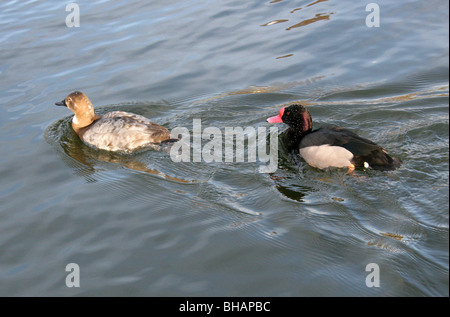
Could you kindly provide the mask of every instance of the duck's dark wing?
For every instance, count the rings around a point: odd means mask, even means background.
[[[332,146],[339,146],[344,148],[351,152],[354,156],[352,161],[355,166],[360,167],[364,166],[366,162],[371,167],[375,169],[389,170],[394,169],[400,166],[401,162],[400,160],[390,157],[382,147],[371,141],[358,135],[352,131],[336,126],[331,125],[329,126],[325,126],[317,130],[310,133],[303,138],[300,144],[300,148],[328,144]]]
[[[355,155],[366,155],[375,150],[381,149],[381,147],[369,140],[361,137],[355,133],[349,130],[336,126],[325,126],[310,133],[304,137],[300,145],[301,148],[304,147],[314,146],[327,144],[333,146],[340,146],[345,148]]]

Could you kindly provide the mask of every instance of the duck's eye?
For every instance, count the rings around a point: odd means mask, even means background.
[[[67,102],[71,102],[73,100],[70,98],[71,97],[67,98]]]
[[[290,112],[288,111],[285,113],[288,117],[290,114]]]

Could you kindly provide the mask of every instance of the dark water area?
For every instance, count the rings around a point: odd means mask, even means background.
[[[449,3],[444,1],[379,2],[380,27],[367,27],[367,1],[191,1],[140,2],[136,1],[77,1],[80,11],[80,27],[66,26],[66,4],[58,1],[5,1],[0,4],[0,296],[448,296],[449,200]],[[167,151],[149,150],[127,155],[95,150],[82,143],[71,128],[72,112],[54,104],[76,89],[88,94],[99,114],[118,109],[144,115],[171,130],[180,126],[194,132],[194,120],[201,119],[202,129],[213,127],[265,128],[270,138],[267,118],[277,114],[281,107],[294,102],[307,105],[316,128],[328,123],[343,126],[375,142],[404,162],[400,169],[386,172],[358,168],[352,175],[341,169],[319,170],[287,152],[279,141],[276,171],[261,174],[262,162],[175,162]],[[66,264],[77,263],[80,269],[80,287],[66,287]],[[379,267],[380,287],[368,287],[366,266],[373,262]],[[287,126],[278,124],[278,132],[281,136]]]

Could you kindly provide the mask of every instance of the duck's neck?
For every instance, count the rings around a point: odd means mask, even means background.
[[[94,113],[86,115],[81,115],[79,114],[74,116],[72,120],[72,126],[75,132],[78,134],[82,129],[87,127],[99,119],[100,119],[100,116],[99,116]]]
[[[289,151],[296,150],[298,150],[301,141],[303,137],[311,132],[311,129],[306,130],[308,131],[303,131],[298,129],[292,128],[290,128],[286,131],[285,136],[285,142],[286,146]]]
[[[301,115],[298,120],[294,120],[293,122],[289,123],[290,128],[286,131],[285,138],[286,145],[289,150],[298,150],[301,141],[304,136],[308,134],[312,131],[312,121],[311,117],[307,111],[304,111]]]

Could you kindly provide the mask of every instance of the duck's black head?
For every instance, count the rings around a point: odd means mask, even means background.
[[[305,107],[299,104],[293,104],[289,106],[281,108],[278,115],[267,119],[268,123],[285,123],[289,125],[293,129],[301,133],[307,132],[312,129],[312,121],[311,117],[309,113]]]

